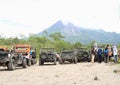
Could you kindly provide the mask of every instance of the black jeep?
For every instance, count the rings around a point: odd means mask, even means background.
[[[76,50],[75,51],[76,55],[79,62],[84,61],[90,61],[90,52],[87,48],[83,47],[84,48],[80,48]]]
[[[74,51],[63,50],[61,53],[61,55],[59,61],[60,64],[65,63],[63,62],[67,61],[71,63],[75,63],[76,65],[77,61],[77,57]]]
[[[0,51],[0,66],[7,66],[8,70],[14,70],[15,69],[17,65],[20,65],[24,67],[22,68],[24,68],[28,67],[26,65],[26,60],[24,56],[21,55],[23,54],[19,54],[19,55],[14,53],[13,50],[8,51],[10,52]]]
[[[55,49],[53,48],[42,48],[40,49],[39,60],[39,65],[42,65],[46,62],[53,62],[55,66],[56,64],[57,58],[55,53]]]

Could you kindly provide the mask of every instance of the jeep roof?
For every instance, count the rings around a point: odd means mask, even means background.
[[[30,52],[30,50],[31,46],[26,44],[15,44],[14,47],[15,52],[18,53],[23,53]]]

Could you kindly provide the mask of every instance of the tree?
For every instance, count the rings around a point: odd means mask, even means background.
[[[77,43],[73,44],[73,47],[76,49],[80,48],[82,45],[80,42],[75,42]]]
[[[62,50],[68,50],[72,49],[72,45],[69,43],[63,40],[59,40],[61,41],[56,41],[54,44],[54,48],[55,46],[56,50],[60,52]]]
[[[56,32],[54,33],[49,35],[51,39],[52,38],[55,42],[57,40],[61,40],[65,38],[63,35],[62,36],[60,32]]]
[[[17,38],[13,38],[13,43],[16,44],[20,43],[20,40],[16,37]]]

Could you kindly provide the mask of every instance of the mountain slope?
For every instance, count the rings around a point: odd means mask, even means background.
[[[48,33],[49,34],[57,32],[60,32],[64,37],[65,35],[65,40],[71,42],[71,43],[80,42],[84,44],[86,44],[90,43],[90,42],[95,40],[96,41],[100,43],[112,43],[113,41],[117,43],[118,43],[120,42],[119,38],[120,40],[120,34],[118,34],[114,32],[106,32],[102,30],[93,30],[80,27],[78,27],[72,24],[73,23],[67,23],[69,24],[65,25],[60,21],[57,22],[48,28],[43,31],[47,31]],[[41,35],[44,33],[42,32],[41,32],[36,35]]]

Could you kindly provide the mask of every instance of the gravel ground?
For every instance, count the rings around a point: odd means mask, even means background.
[[[38,63],[25,69],[24,69],[21,67],[17,67],[16,70],[12,71],[10,71],[6,70],[6,67],[0,67],[0,85],[120,85],[120,73],[114,73],[114,70],[120,70],[120,64],[108,63],[95,63],[85,62],[84,63],[70,64],[59,65],[61,64],[54,65],[50,64],[51,63],[41,66],[39,66]]]

